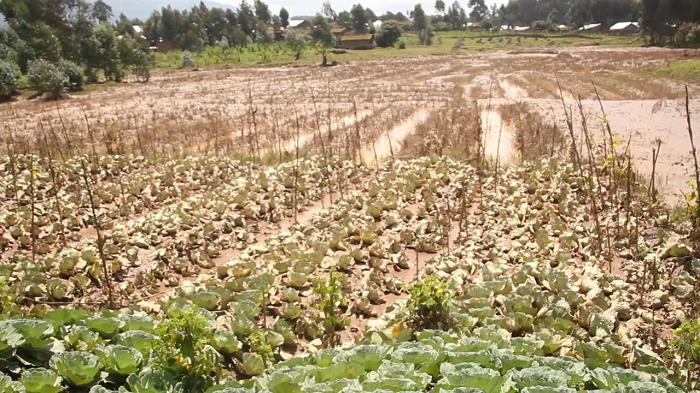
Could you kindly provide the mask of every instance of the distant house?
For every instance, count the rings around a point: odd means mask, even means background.
[[[530,26],[515,26],[514,29],[514,31],[519,32],[528,32],[532,31],[532,27]]]
[[[288,23],[287,29],[297,29],[301,30],[303,29],[307,29],[311,27],[311,24],[306,20],[289,20]]]
[[[167,53],[173,50],[174,50],[174,46],[172,42],[170,41],[165,41],[161,39],[158,42],[152,43],[151,48],[155,48],[155,51],[159,53]]]
[[[345,49],[374,49],[374,34],[360,34],[358,35],[342,35],[340,38],[340,48]]]
[[[620,22],[611,26],[609,30],[610,34],[623,35],[631,35],[638,34],[640,31],[639,24],[636,22]]]
[[[510,30],[510,26],[508,25],[502,25],[501,24],[500,29],[505,31],[506,30]]]
[[[352,30],[349,28],[345,27],[336,25],[331,28],[331,32],[339,39],[344,35],[350,32]]]
[[[602,32],[602,24],[598,23],[594,23],[596,24],[587,24],[580,28],[579,27],[579,32],[592,33],[598,33]]]

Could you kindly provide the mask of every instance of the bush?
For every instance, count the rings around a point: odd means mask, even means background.
[[[181,63],[180,68],[194,68],[198,67],[196,62],[189,51],[184,51],[182,54],[182,59]]]
[[[430,46],[433,42],[433,38],[435,34],[434,30],[433,30],[432,26],[429,25],[426,29],[421,30],[419,34],[419,39],[421,44],[424,45]]]
[[[37,90],[39,94],[45,94],[47,99],[56,99],[61,97],[65,92],[65,88],[69,83],[68,79],[64,73],[54,64],[42,59],[29,62],[28,68],[27,77],[31,85]]]
[[[5,97],[9,96],[19,88],[21,76],[21,72],[19,66],[13,62],[2,60],[0,60],[0,96]]]
[[[534,21],[532,25],[532,28],[537,31],[547,31],[551,33],[555,33],[560,31],[559,30],[558,25],[551,21],[545,20],[537,20],[539,21]]]
[[[398,42],[398,48],[401,49],[406,49],[406,44],[407,46],[405,39],[401,38]]]
[[[445,281],[442,281],[432,275],[428,275],[424,280],[415,282],[407,288],[410,295],[407,305],[408,310],[410,314],[408,322],[414,330],[433,329],[448,329],[453,325],[453,321],[449,311],[449,306],[451,302],[453,294]]]
[[[378,46],[383,47],[393,47],[404,32],[397,22],[393,21],[385,21],[375,35],[375,42]]]
[[[684,23],[678,30],[675,37],[676,44],[693,46],[700,45],[700,24],[690,23]]]
[[[65,87],[70,91],[79,91],[83,89],[84,81],[84,72],[83,68],[72,62],[67,60],[62,60],[59,64],[59,70],[64,74],[67,79],[68,83]]]

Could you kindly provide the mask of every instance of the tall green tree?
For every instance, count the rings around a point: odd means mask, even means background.
[[[328,63],[328,50],[336,45],[337,41],[331,30],[331,27],[326,18],[322,14],[318,14],[313,18],[312,29],[312,37],[314,42],[319,46],[323,59],[322,65],[326,66]]]
[[[81,53],[86,69],[86,73],[90,82],[96,82],[98,78],[98,71],[102,71],[106,79],[119,81],[122,77],[120,68],[118,44],[114,29],[108,24],[99,24],[94,26],[92,33],[89,37],[85,37],[81,42]]]
[[[327,0],[323,2],[322,9],[322,15],[323,15],[328,19],[334,20],[337,18],[337,14],[332,7],[330,1]]]
[[[444,14],[446,9],[445,6],[445,2],[442,0],[436,0],[435,4],[435,8],[438,13],[443,14]]]
[[[413,12],[414,27],[419,31],[423,30],[427,28],[429,23],[425,13],[420,3],[415,5]]]
[[[661,43],[662,39],[662,31],[669,19],[670,15],[670,11],[668,7],[668,3],[664,0],[642,0],[642,13],[641,22],[644,32],[648,34],[650,38],[648,42],[652,45],[657,45]]]
[[[267,4],[260,0],[255,0],[254,5],[255,10],[255,14],[258,20],[267,23],[271,22],[271,14],[269,8]]]
[[[279,15],[282,27],[286,29],[289,24],[289,14],[287,10],[283,7],[280,10],[280,11]]]
[[[367,31],[368,26],[368,22],[367,15],[364,8],[361,4],[355,4],[351,9],[350,13],[352,16],[353,25],[353,29],[358,33],[362,33]]]
[[[486,5],[484,0],[469,0],[468,7],[471,8],[470,17],[474,22],[481,22],[485,17],[488,12],[488,8]]]
[[[244,0],[240,4],[238,11],[237,17],[238,23],[243,32],[248,36],[252,36],[254,30],[257,22],[256,17],[251,8],[249,4]]]
[[[338,17],[336,21],[337,23],[345,28],[352,29],[353,27],[353,17],[351,13],[347,11],[343,11],[338,14]]]
[[[98,0],[93,3],[92,9],[92,17],[100,22],[106,22],[113,17],[112,7],[103,1],[102,0]]]

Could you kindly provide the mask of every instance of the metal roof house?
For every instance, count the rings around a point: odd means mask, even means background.
[[[306,29],[311,27],[311,24],[306,20],[289,20],[288,23],[287,29]]]
[[[374,34],[368,33],[370,34],[348,35],[344,35],[340,37],[340,48],[345,49],[374,49]]]
[[[514,29],[517,32],[527,32],[532,30],[532,27],[530,26],[515,26]]]
[[[635,22],[619,22],[610,27],[609,32],[612,34],[625,35],[629,35],[638,34],[640,31],[639,23]]]
[[[598,33],[602,31],[602,24],[598,23],[594,23],[596,24],[587,24],[580,28],[579,27],[579,32],[594,33]]]

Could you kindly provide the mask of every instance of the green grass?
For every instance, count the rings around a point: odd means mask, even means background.
[[[538,38],[527,34],[516,34],[503,32],[494,34],[459,31],[438,32],[431,46],[420,45],[416,32],[407,32],[403,37],[407,44],[406,49],[390,48],[376,48],[372,50],[359,50],[339,55],[331,55],[329,59],[341,62],[351,61],[372,60],[386,58],[473,52],[489,50],[544,50],[548,48],[595,45],[640,46],[644,41],[639,37],[629,37],[598,35],[588,35],[584,37],[570,36],[559,34],[540,34]],[[268,45],[253,44],[248,47],[237,47],[226,50],[216,47],[207,47],[203,52],[192,54],[198,66],[203,68],[226,65],[241,67],[248,67],[319,64],[322,58],[315,49],[307,49],[300,60],[295,60],[293,52],[282,42]],[[166,54],[156,54],[157,68],[171,69],[180,67],[183,52],[173,51]],[[458,39],[462,39],[462,45],[458,51],[453,50]]]
[[[694,60],[684,60],[671,63],[667,66],[660,66],[654,69],[654,75],[659,76],[688,81],[700,82],[700,62],[699,58]]]

